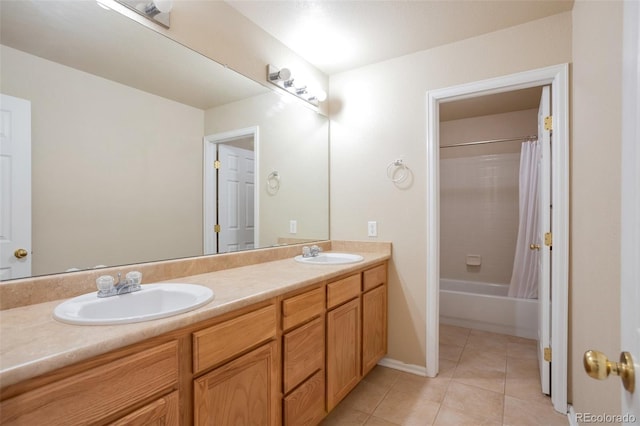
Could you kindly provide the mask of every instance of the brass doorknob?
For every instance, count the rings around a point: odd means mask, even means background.
[[[622,352],[618,363],[609,361],[606,355],[601,352],[592,350],[585,351],[583,361],[585,370],[590,377],[601,380],[606,379],[610,374],[619,375],[623,383],[624,388],[631,393],[634,393],[635,383],[635,376],[633,360],[629,352]]]
[[[538,244],[530,244],[529,248],[532,250],[540,250],[541,246]]]
[[[14,256],[19,259],[21,259],[27,256],[28,256],[28,251],[24,249],[18,249],[14,252]]]

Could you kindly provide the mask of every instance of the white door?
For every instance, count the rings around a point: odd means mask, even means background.
[[[18,278],[31,276],[31,128],[30,101],[1,94],[0,99],[0,259],[0,280]]]
[[[550,86],[543,86],[538,115],[538,137],[541,148],[542,155],[539,174],[540,178],[539,222],[540,235],[535,243],[539,246],[541,251],[540,262],[538,296],[539,305],[538,330],[538,356],[542,393],[549,395],[551,391],[550,386],[550,362],[545,360],[545,348],[550,348],[551,312],[551,282],[550,278],[551,264],[551,247],[545,243],[545,234],[551,231],[551,215],[550,211],[551,199],[551,132],[545,129],[545,118],[550,116],[551,103],[550,96]]]
[[[623,122],[621,209],[622,214],[621,221],[621,351],[629,351],[635,363],[635,391],[631,393],[622,388],[622,401],[621,414],[628,416],[622,419],[624,423],[633,424],[640,423],[640,258],[640,63],[640,2],[624,2],[624,19]],[[615,362],[619,354],[610,354]]]
[[[255,165],[254,152],[224,144],[218,144],[218,158],[220,162],[218,173],[218,217],[220,228],[218,239],[218,252],[229,252],[254,248],[254,199]]]

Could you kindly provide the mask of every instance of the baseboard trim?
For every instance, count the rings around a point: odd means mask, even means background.
[[[413,374],[426,377],[427,375],[426,367],[411,364],[407,364],[403,362],[393,359],[386,357],[378,361],[378,365],[394,369]]]
[[[567,415],[570,426],[579,426],[575,410],[572,405],[568,404],[569,409]]]

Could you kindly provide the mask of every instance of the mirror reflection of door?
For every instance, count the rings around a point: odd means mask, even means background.
[[[26,100],[2,94],[0,98],[0,230],[0,280],[28,277],[31,273],[31,113],[31,103]]]
[[[217,212],[219,228],[217,235],[218,253],[229,252],[254,248],[254,209],[255,165],[254,151],[238,147],[232,142],[230,143],[218,144],[218,156],[219,166],[217,170]],[[251,137],[249,142],[253,145],[253,141]]]
[[[205,195],[204,216],[204,254],[222,253],[250,249],[257,247],[257,227],[255,222],[257,201],[256,178],[257,127],[205,136],[205,156],[204,191]]]

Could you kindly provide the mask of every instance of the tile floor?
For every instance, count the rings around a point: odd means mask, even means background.
[[[378,366],[340,403],[321,425],[375,425],[379,426],[446,425],[460,426],[465,425],[568,425],[567,417],[554,411],[549,398],[541,393],[539,380],[535,341],[521,338],[452,326],[442,325],[440,331],[440,375],[436,378],[427,378]]]

